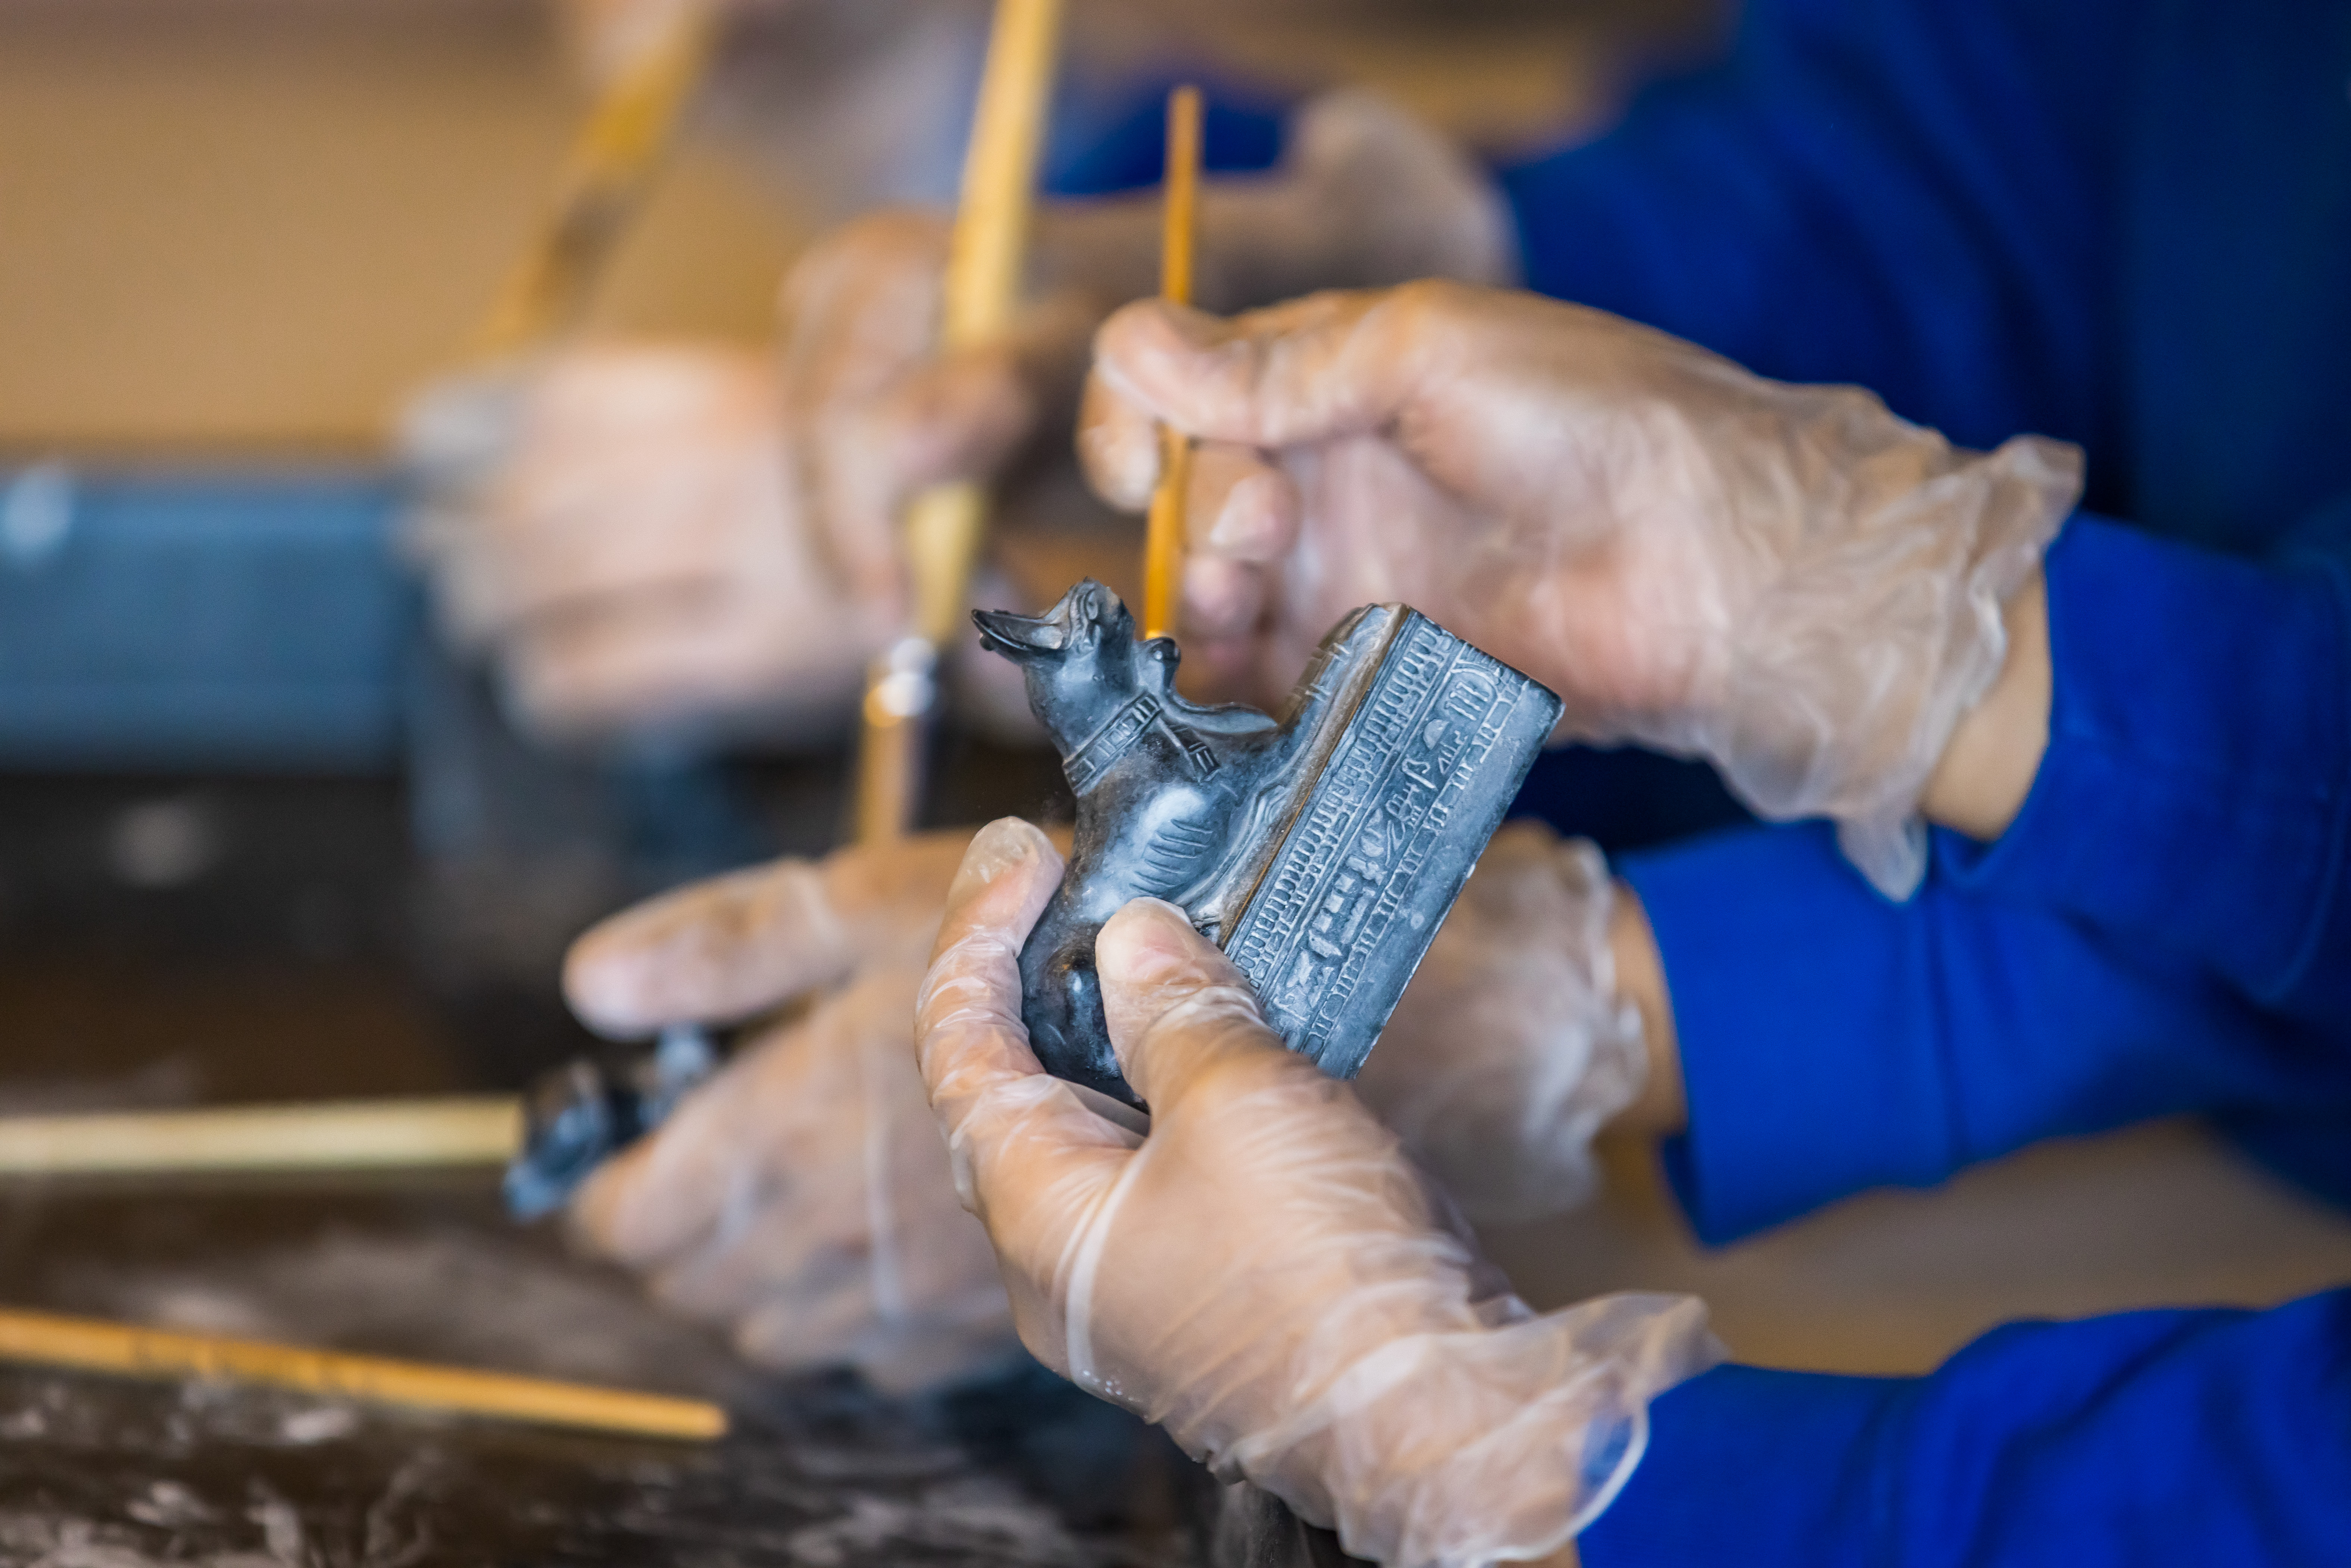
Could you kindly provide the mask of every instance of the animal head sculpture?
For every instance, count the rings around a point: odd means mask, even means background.
[[[1064,756],[1071,752],[1139,694],[1167,695],[1178,658],[1173,642],[1164,638],[1138,643],[1131,613],[1113,591],[1091,578],[1074,585],[1045,616],[1032,617],[1002,611],[975,612],[985,647],[1011,658],[1021,666],[1032,709]]]

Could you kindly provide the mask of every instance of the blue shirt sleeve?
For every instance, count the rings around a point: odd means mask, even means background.
[[[1060,197],[1098,197],[1159,185],[1165,171],[1166,98],[1187,80],[1202,86],[1202,167],[1210,173],[1259,172],[1277,163],[1283,150],[1288,101],[1267,88],[1219,78],[1209,72],[1165,69],[1101,83],[1066,74],[1058,89],[1040,170],[1040,185],[1048,194]]]
[[[2028,799],[2006,834],[1988,847],[1947,835],[1938,847],[1938,877],[1985,902],[2063,912],[2174,965],[2202,967],[2269,1011],[2321,1026],[2351,1049],[2351,598],[2339,566],[2328,561],[2300,570],[2260,567],[2077,517],[2047,559],[2053,688],[2049,742]]]
[[[1927,1377],[1876,1380],[1720,1366],[1667,1394],[1652,1405],[1650,1446],[1622,1494],[1578,1541],[1584,1568],[1727,1563],[1823,1568],[1901,1563],[1907,1568],[2094,1568],[2157,1563],[2314,1564],[2342,1563],[2351,1552],[2351,1291],[2333,1291],[2269,1312],[2160,1312],[1996,1329]]]
[[[1753,829],[1621,861],[1646,909],[1671,987],[1690,1111],[1688,1131],[1663,1151],[1670,1179],[1700,1237],[1725,1241],[1871,1186],[1933,1184],[1960,1167],[2038,1140],[2188,1111],[2312,1124],[2351,1124],[2351,903],[2345,846],[2351,773],[2351,693],[2340,585],[2327,572],[2260,569],[2079,517],[2048,558],[2054,689],[2051,743],[2031,796],[2009,834],[1990,849],[1938,832],[1934,873],[1908,905],[1886,904],[1849,871],[1821,824]]]
[[[1845,864],[1827,827],[1807,823],[1743,830],[1619,861],[1654,928],[1672,995],[1688,1107],[1687,1131],[1662,1146],[1664,1167],[1696,1232],[1720,1245],[1873,1186],[1936,1185],[1958,1170],[2049,1136],[2094,1133],[2164,1114],[2221,1110],[2313,1112],[2351,1120],[2351,1052],[2265,1013],[2208,971],[2164,961],[2059,913],[1990,904],[1933,876],[1907,905],[1884,901]]]
[[[1700,73],[1649,87],[1605,137],[1500,172],[1518,225],[1528,286],[1650,323],[1779,380],[1864,383],[1902,414],[1982,448],[2027,429],[2105,448],[2121,412],[2104,393],[2117,324],[2089,302],[2105,299],[2118,225],[2117,102],[2134,40],[2128,8],[2110,1],[2065,5],[2004,0],[1963,5],[1850,5],[1839,0],[1754,0],[1727,60]]]

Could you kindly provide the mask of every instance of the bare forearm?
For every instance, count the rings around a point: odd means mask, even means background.
[[[1962,717],[1923,796],[1922,811],[1928,820],[1985,842],[2001,837],[2021,810],[2046,750],[2053,681],[2049,641],[2045,578],[2037,570],[2005,607],[2008,653],[2000,675],[1983,699]]]
[[[1671,998],[1656,939],[1639,899],[1628,883],[1617,883],[1610,940],[1618,996],[1638,1009],[1648,1070],[1640,1096],[1612,1124],[1615,1130],[1661,1137],[1680,1132],[1687,1123],[1687,1107]]]

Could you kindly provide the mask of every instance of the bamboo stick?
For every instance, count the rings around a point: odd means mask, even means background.
[[[0,1310],[0,1360],[147,1378],[210,1377],[292,1389],[334,1397],[541,1424],[674,1438],[709,1439],[724,1436],[728,1420],[722,1407],[704,1402],[451,1366],[329,1352],[291,1345],[176,1332],[38,1312]]]
[[[159,1112],[0,1118],[0,1176],[350,1169],[502,1165],[519,1153],[523,1133],[522,1103],[511,1096],[465,1096],[425,1099],[338,1102]]]
[[[1017,307],[1034,202],[1034,187],[1061,30],[1064,0],[998,0],[966,161],[946,285],[942,345],[950,351],[987,344],[1006,331]],[[987,496],[977,484],[958,481],[917,495],[906,518],[906,548],[914,600],[911,632],[876,664],[869,678],[858,770],[856,829],[860,841],[885,841],[907,831],[918,809],[924,730],[935,704],[936,655],[957,633],[987,517]]]
[[[1186,86],[1173,92],[1168,102],[1161,266],[1161,298],[1185,306],[1192,302],[1197,226],[1196,212],[1202,142],[1201,99],[1198,89]],[[1170,427],[1161,428],[1162,472],[1149,507],[1145,551],[1144,637],[1171,636],[1185,548],[1185,511],[1192,448],[1191,440]]]
[[[479,334],[478,350],[484,358],[509,358],[535,348],[575,322],[672,141],[679,120],[705,73],[718,27],[711,0],[678,0],[662,33],[635,55],[600,96],[568,154],[548,209],[508,276]]]

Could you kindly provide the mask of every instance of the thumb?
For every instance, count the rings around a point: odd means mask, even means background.
[[[1049,1255],[1073,1219],[1069,1205],[1109,1177],[1102,1160],[1131,1150],[1134,1137],[1086,1108],[1063,1082],[1043,1073],[1023,1028],[1019,953],[1060,880],[1063,862],[1046,835],[1024,821],[1006,819],[987,826],[974,840],[951,890],[933,957],[916,1002],[914,1046],[928,1100],[948,1143],[960,1199],[986,1223],[1000,1249],[1042,1247]]]
[[[951,1141],[961,1134],[964,1123],[992,1092],[1043,1076],[1022,1023],[1022,985],[1019,960],[1023,945],[1059,883],[1063,862],[1045,833],[1022,820],[1008,817],[987,825],[973,839],[950,890],[936,944],[918,998],[914,1023],[916,1053],[930,1103]]]
[[[1201,936],[1177,906],[1154,898],[1131,901],[1103,926],[1096,940],[1096,958],[1109,1031],[1123,1073],[1157,1116],[1170,1109],[1216,1067],[1252,1061],[1305,1064],[1289,1052],[1263,1020],[1249,983],[1229,958]]]

